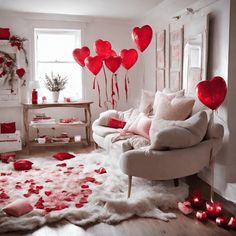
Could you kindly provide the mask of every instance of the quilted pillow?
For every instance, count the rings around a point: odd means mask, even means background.
[[[149,114],[152,110],[153,109],[153,105],[155,94],[153,92],[145,90],[142,90],[140,102],[139,109],[138,107],[139,112],[146,113],[144,114]]]
[[[181,96],[183,97],[178,97],[170,95],[167,95],[163,93],[157,93],[155,97],[159,100],[156,102],[155,112],[154,116],[158,119],[171,120],[184,120],[191,114],[193,105],[194,105],[195,100],[191,97],[187,97]]]
[[[124,120],[113,117],[110,117],[108,120],[108,127],[113,128],[119,128],[123,129],[126,123]]]
[[[59,152],[61,153],[54,154],[53,157],[61,161],[68,159],[70,159],[75,157],[76,156],[67,152]]]
[[[9,204],[5,207],[2,210],[8,215],[18,217],[26,214],[32,211],[33,209],[33,208],[30,203],[23,199],[19,199]]]
[[[13,163],[15,171],[16,170],[28,170],[32,168],[33,163],[31,161],[25,160],[20,160],[16,161]]]
[[[15,133],[16,131],[16,124],[15,122],[11,122],[9,123],[4,123],[0,124],[1,132],[2,133]]]
[[[149,132],[152,120],[146,116],[142,113],[135,119],[135,120],[131,126],[127,129],[127,132],[129,132],[140,135],[148,139],[149,139]]]
[[[150,149],[160,150],[191,147],[201,142],[205,135],[207,130],[208,123],[207,119],[207,115],[205,111],[202,111],[197,113],[188,119],[183,121],[178,121],[160,120],[154,117],[150,130],[150,143],[151,141]]]

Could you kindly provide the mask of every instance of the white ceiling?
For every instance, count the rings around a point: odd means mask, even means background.
[[[83,16],[104,17],[124,19],[132,19],[144,15],[156,5],[164,0],[0,0],[0,10],[7,10],[21,12],[47,13],[78,15]]]

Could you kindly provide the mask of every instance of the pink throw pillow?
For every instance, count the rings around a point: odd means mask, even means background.
[[[143,114],[140,114],[133,123],[128,129],[127,131],[132,133],[140,135],[148,139],[149,139],[149,132],[152,120]]]
[[[28,170],[32,168],[33,163],[27,160],[17,160],[19,161],[15,161],[13,165],[14,165],[14,169],[17,170]]]
[[[33,209],[33,208],[26,200],[22,199],[18,199],[4,207],[3,210],[7,215],[18,217],[28,213],[32,211]]]

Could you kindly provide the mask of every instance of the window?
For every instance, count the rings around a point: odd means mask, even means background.
[[[35,70],[36,80],[38,80],[40,84],[40,96],[46,96],[48,100],[51,98],[51,94],[45,87],[44,82],[45,74],[51,75],[51,73],[55,74],[59,74],[64,77],[67,77],[68,81],[64,90],[60,92],[60,99],[67,97],[78,99],[82,99],[82,68],[74,61],[72,53],[74,49],[81,46],[81,30],[55,30],[39,29],[35,29]]]

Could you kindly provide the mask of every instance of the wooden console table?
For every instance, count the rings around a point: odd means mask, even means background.
[[[83,121],[79,124],[68,123],[66,124],[62,124],[59,122],[55,122],[55,124],[43,124],[43,127],[46,127],[69,126],[84,127],[86,132],[86,141],[88,145],[90,145],[91,121],[91,114],[90,105],[94,102],[81,100],[81,101],[74,102],[60,103],[54,103],[36,104],[32,104],[26,103],[22,104],[23,106],[24,127],[25,131],[25,140],[26,148],[29,154],[30,148],[30,147],[35,146],[52,146],[70,144],[74,143],[76,142],[72,142],[64,143],[56,142],[40,144],[36,142],[31,142],[29,136],[29,130],[31,126],[35,128],[37,128],[42,127],[42,124],[37,124],[31,125],[29,119],[29,111],[31,110],[47,108],[65,107],[69,107],[80,108],[84,109],[84,121]]]

